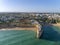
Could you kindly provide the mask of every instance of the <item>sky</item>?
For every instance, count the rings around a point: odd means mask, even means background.
[[[0,12],[60,12],[60,0],[0,0]]]

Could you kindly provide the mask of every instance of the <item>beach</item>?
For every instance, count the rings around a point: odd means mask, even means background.
[[[35,27],[29,28],[25,27],[27,28],[17,27],[13,27],[15,28],[1,28],[0,30],[33,30],[33,31],[37,29]]]
[[[53,24],[51,25],[56,26],[60,27],[60,23],[56,23],[58,24]]]

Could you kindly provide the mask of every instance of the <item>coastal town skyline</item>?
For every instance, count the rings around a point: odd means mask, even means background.
[[[59,9],[60,11],[60,5],[59,7],[60,3],[60,0],[0,0],[0,12],[60,12]]]

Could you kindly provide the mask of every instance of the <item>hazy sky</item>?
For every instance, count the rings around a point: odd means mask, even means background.
[[[60,12],[60,0],[0,0],[0,12]]]

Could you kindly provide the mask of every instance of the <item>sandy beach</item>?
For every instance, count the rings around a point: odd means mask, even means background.
[[[36,27],[28,28],[16,27],[14,28],[1,28],[0,30],[31,30],[35,31],[36,29]]]
[[[60,27],[60,23],[56,23],[58,24],[53,24],[51,25],[56,26]]]

